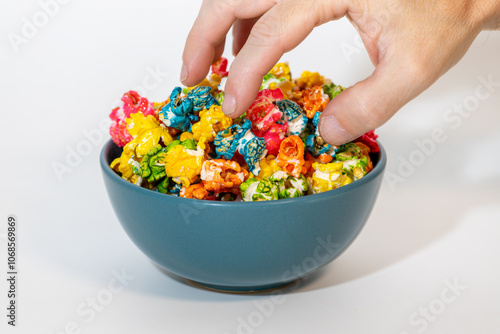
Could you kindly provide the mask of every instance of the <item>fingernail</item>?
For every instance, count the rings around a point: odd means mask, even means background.
[[[226,94],[224,97],[223,103],[222,106],[222,110],[225,115],[230,115],[235,112],[236,106],[236,101],[234,96],[230,94]]]
[[[182,82],[184,82],[188,77],[188,73],[187,68],[183,62],[181,69],[180,80]]]
[[[341,127],[339,123],[335,117],[331,115],[323,117],[320,118],[320,133],[322,138],[327,142],[332,145],[338,146],[342,144],[346,143],[355,139],[354,137]]]

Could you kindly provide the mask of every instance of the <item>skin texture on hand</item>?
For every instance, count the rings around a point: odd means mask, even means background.
[[[347,89],[330,102],[323,112],[320,121],[320,134],[329,144],[340,145],[384,124],[403,106],[430,86],[461,59],[482,29],[498,29],[500,24],[500,0],[237,0],[205,0],[187,39],[183,55],[182,83],[188,87],[197,84],[205,78],[212,63],[220,58],[223,52],[227,33],[233,27],[233,53],[237,55],[231,66],[225,88],[224,113],[234,118],[244,113],[256,97],[263,77],[279,60],[284,53],[293,49],[303,41],[315,27],[333,20],[346,16],[359,33],[375,68],[371,76]]]

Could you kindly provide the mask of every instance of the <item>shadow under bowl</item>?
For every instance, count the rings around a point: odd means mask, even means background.
[[[189,199],[164,194],[137,186],[124,180],[109,167],[110,163],[121,154],[122,149],[118,147],[110,140],[105,145],[99,158],[108,196],[118,219],[125,231],[139,249],[154,262],[166,270],[210,289],[232,292],[250,292],[267,290],[281,287],[307,275],[337,258],[357,237],[367,220],[376,200],[386,164],[386,155],[382,145],[379,152],[372,155],[374,169],[363,178],[335,190],[296,198],[262,202],[220,202]]]

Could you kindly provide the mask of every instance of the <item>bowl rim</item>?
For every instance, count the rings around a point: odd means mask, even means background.
[[[120,148],[110,138],[104,145],[100,154],[100,164],[102,172],[108,177],[115,182],[119,182],[125,187],[133,191],[143,192],[147,195],[171,201],[175,204],[208,205],[216,207],[236,207],[243,206],[247,207],[252,206],[265,207],[295,203],[311,200],[319,200],[327,198],[340,196],[344,193],[352,191],[377,178],[385,169],[387,161],[386,151],[377,139],[379,146],[379,152],[375,153],[380,155],[374,167],[366,176],[342,187],[321,193],[302,196],[294,198],[265,201],[250,202],[214,201],[185,198],[165,194],[138,186],[123,179],[111,168],[107,162],[106,157],[107,153],[114,146]]]

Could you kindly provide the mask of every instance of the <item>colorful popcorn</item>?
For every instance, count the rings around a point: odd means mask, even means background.
[[[171,195],[200,200],[233,201],[264,201],[293,198],[332,190],[360,179],[374,168],[370,155],[379,151],[374,132],[370,131],[352,142],[336,147],[325,142],[319,134],[318,125],[323,110],[328,103],[346,88],[334,84],[316,72],[304,72],[299,79],[292,80],[288,63],[277,63],[263,79],[260,92],[245,114],[236,119],[231,119],[223,114],[220,106],[224,97],[221,80],[228,75],[226,58],[213,63],[209,76],[197,86],[188,88],[176,87],[165,102],[151,103],[145,98],[132,91],[124,94],[121,106],[113,109],[110,115],[112,122],[110,133],[116,145],[123,148],[122,155],[109,165],[125,180],[145,188]]]

